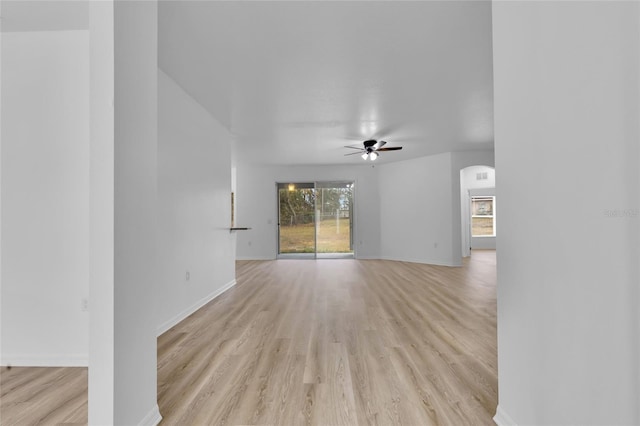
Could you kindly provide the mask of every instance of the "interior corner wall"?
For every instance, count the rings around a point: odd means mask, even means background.
[[[379,257],[380,229],[378,182],[377,169],[369,165],[355,166],[261,166],[239,163],[237,166],[236,225],[251,227],[250,231],[237,231],[237,259],[264,260],[275,259],[277,255],[277,232],[278,214],[276,182],[355,181],[354,207],[355,211],[355,223],[354,236],[356,257],[362,259]]]
[[[481,164],[494,165],[493,151],[465,151],[463,152],[451,152],[381,165],[378,167],[379,173],[381,244],[381,257],[385,259],[452,266],[460,266],[462,262],[461,229],[460,220],[461,214],[460,191],[460,170],[471,165]]]
[[[230,232],[231,208],[230,194],[232,189],[231,146],[232,136],[208,112],[162,71],[158,69],[159,113],[158,167],[158,332],[162,333],[180,321],[227,288],[235,283],[235,234]]]
[[[456,266],[460,264],[452,255],[452,194],[451,152],[381,165],[378,167],[379,173],[381,244],[381,258],[385,259],[451,266]]]
[[[89,328],[89,313],[82,310],[82,300],[88,298],[89,283],[89,31],[3,32],[1,49],[2,61],[2,180],[2,305],[1,310],[2,364],[36,366],[86,366],[88,362]]]
[[[500,215],[497,259],[498,307],[499,424],[639,424],[639,379],[640,342],[638,302],[640,226],[640,105],[640,5],[636,2],[493,2],[496,186]]]

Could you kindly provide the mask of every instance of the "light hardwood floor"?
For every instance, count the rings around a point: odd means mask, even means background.
[[[353,425],[359,424],[452,425],[489,425],[497,404],[495,252],[476,252],[462,269],[385,261],[345,260],[238,262],[236,287],[159,338],[159,406],[166,425],[208,424]]]
[[[68,425],[81,424],[87,424],[87,392],[87,368],[53,368],[21,367],[8,369],[4,367],[0,373],[0,425],[54,425],[63,424]]]
[[[461,269],[377,260],[291,260],[238,262],[236,286],[161,336],[158,341],[158,403],[164,419],[161,425],[349,425],[368,424],[391,425],[491,425],[497,400],[495,251],[475,251]],[[15,411],[6,400],[5,387],[18,369],[2,372],[2,415]],[[76,419],[41,415],[47,425]],[[84,423],[86,419],[86,375],[84,379]]]

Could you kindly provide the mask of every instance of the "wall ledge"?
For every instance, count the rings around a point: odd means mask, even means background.
[[[234,279],[208,295],[196,302],[173,317],[162,324],[157,329],[157,336],[161,335],[179,323],[205,305],[232,287],[236,285],[236,280]]]
[[[493,418],[494,422],[499,426],[517,426],[517,423],[499,406],[498,405],[495,416]]]

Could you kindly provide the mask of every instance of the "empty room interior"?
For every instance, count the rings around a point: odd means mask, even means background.
[[[640,425],[640,2],[621,1],[135,1],[1,1],[0,10],[0,424],[183,425]]]

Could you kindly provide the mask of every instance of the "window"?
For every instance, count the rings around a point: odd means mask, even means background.
[[[495,197],[491,196],[476,196],[471,198],[471,219],[472,237],[493,237],[496,235],[495,230],[495,219],[494,215]]]

